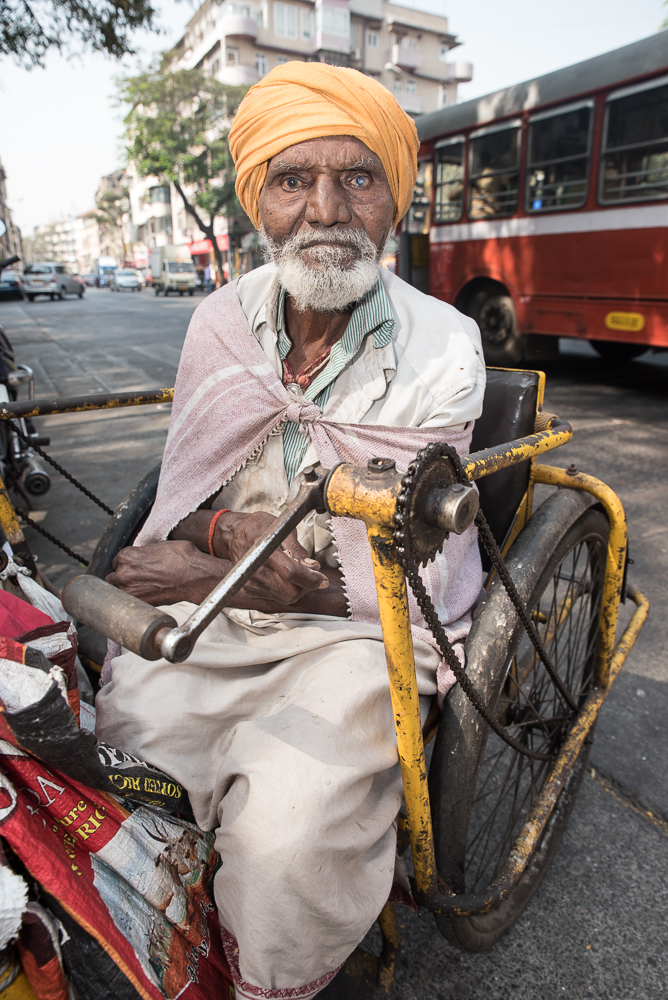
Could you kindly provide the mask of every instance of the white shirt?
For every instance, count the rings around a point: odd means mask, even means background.
[[[420,292],[383,268],[380,276],[393,310],[395,323],[392,341],[384,347],[375,348],[372,334],[366,337],[357,355],[338,376],[323,410],[323,417],[332,422],[423,427],[450,427],[460,429],[481,415],[485,384],[485,366],[477,323],[450,305]],[[300,474],[289,485],[285,471],[281,430],[277,431],[221,491],[212,506],[248,513],[261,510],[278,515],[299,489]],[[276,316],[279,287],[274,265],[269,264],[241,276],[237,286],[241,306],[253,332],[280,378],[283,366],[277,349]],[[326,515],[312,515],[298,528],[299,540],[310,554],[336,566]],[[302,459],[300,470],[319,461],[315,447],[311,443]],[[293,383],[288,389],[300,397],[303,390]]]

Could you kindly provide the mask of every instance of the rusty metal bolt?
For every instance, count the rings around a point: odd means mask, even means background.
[[[567,475],[571,476],[575,476],[578,474],[578,470],[575,464],[572,463],[566,471]]]
[[[368,472],[372,474],[382,474],[395,469],[396,465],[395,460],[388,458],[373,458],[369,460],[367,468]]]

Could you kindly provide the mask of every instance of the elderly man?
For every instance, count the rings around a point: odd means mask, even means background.
[[[383,86],[355,71],[318,64],[290,63],[276,68],[248,92],[229,134],[240,201],[265,241],[272,261],[208,297],[195,312],[185,343],[156,504],[136,546],[119,554],[110,582],[155,605],[166,605],[181,622],[295,496],[304,467],[389,454],[402,470],[428,440],[450,441],[464,454],[484,395],[484,371],[478,331],[473,321],[400,281],[379,265],[388,236],[410,206],[418,142],[413,123]],[[310,515],[205,632],[187,663],[147,662],[126,651],[113,660],[111,678],[98,695],[98,734],[164,769],[186,785],[199,826],[214,830],[221,863],[214,886],[223,939],[238,998],[309,998],[324,989],[369,929],[389,896],[395,876],[396,818],[403,794],[368,545],[359,522]],[[482,575],[475,532],[452,540],[423,574],[452,642],[464,640]],[[419,689],[424,709],[452,680],[413,603],[414,640]]]

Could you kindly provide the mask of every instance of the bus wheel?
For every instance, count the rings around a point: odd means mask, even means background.
[[[606,360],[613,362],[625,362],[633,359],[645,353],[649,349],[647,344],[630,343],[611,341],[605,341],[593,340],[589,342],[600,356]]]
[[[491,292],[483,289],[477,292],[470,301],[467,312],[477,322],[480,329],[483,348],[486,362],[492,365],[508,366],[521,361],[524,354],[523,338],[519,332],[514,304],[511,297],[497,292]]]

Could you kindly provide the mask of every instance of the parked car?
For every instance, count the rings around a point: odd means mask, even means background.
[[[23,280],[23,275],[16,267],[12,268],[11,267],[3,270],[0,274],[0,296],[24,299]]]
[[[91,272],[83,275],[82,277],[85,285],[89,287],[94,287],[98,286],[99,282],[99,277],[97,272]]]
[[[110,287],[111,291],[121,291],[123,290],[140,291],[142,286],[136,269],[117,269],[110,278]]]
[[[45,262],[27,265],[24,271],[24,288],[25,294],[29,301],[33,301],[36,296],[42,294],[50,296],[52,300],[57,299],[65,299],[68,294],[76,294],[79,298],[83,297],[85,290],[84,280],[78,274],[74,274],[67,266],[62,264]]]

